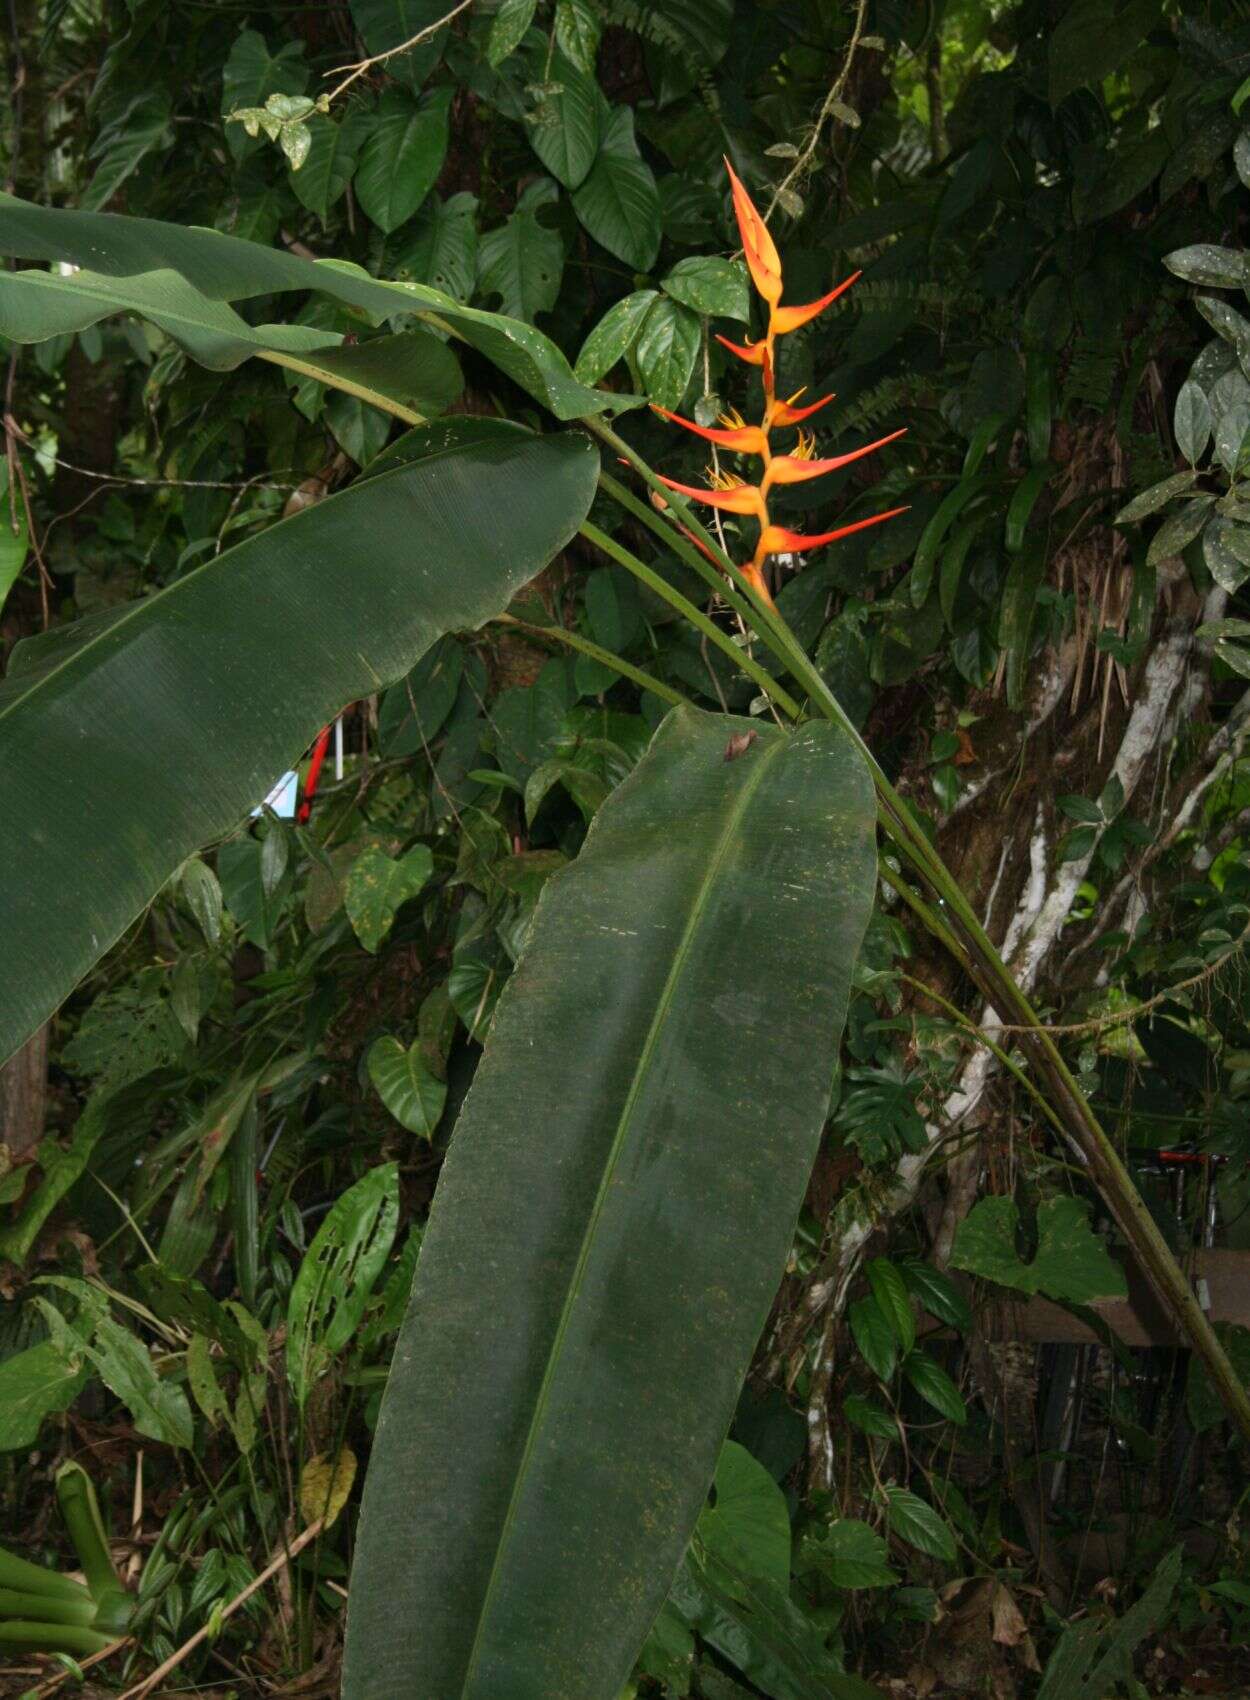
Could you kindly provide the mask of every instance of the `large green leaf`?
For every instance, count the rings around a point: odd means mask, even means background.
[[[297,290],[317,290],[379,319],[399,314],[419,315],[451,329],[562,420],[635,404],[633,398],[614,397],[579,384],[560,350],[541,332],[514,319],[466,307],[436,289],[414,283],[380,280],[347,263],[309,260],[214,231],[113,214],[38,207],[0,193],[0,254],[31,260],[69,263],[117,279],[155,271],[175,272],[213,303]]]
[[[192,850],[233,829],[340,707],[402,676],[445,631],[475,628],[499,611],[575,532],[593,497],[599,458],[581,435],[537,437],[511,433],[381,473],[250,540],[153,596],[19,644],[0,692],[0,942],[0,1058],[7,1056],[53,1009]]]
[[[438,177],[448,146],[448,118],[452,91],[447,88],[435,90],[418,101],[401,88],[388,89],[372,118],[355,177],[355,188],[362,207],[373,223],[388,234],[405,222],[423,202]]]
[[[478,248],[478,285],[485,299],[497,294],[501,308],[513,318],[532,319],[538,312],[551,310],[558,296],[564,262],[563,244],[559,233],[540,222],[539,209],[555,200],[555,187],[547,178],[527,188],[506,223],[482,236]]]
[[[1101,1298],[1123,1298],[1128,1293],[1124,1275],[1088,1222],[1088,1205],[1076,1198],[1061,1196],[1043,1201],[1037,1212],[1037,1251],[1031,1262],[1024,1262],[1018,1253],[1019,1211],[1012,1198],[994,1196],[980,1199],[958,1228],[950,1261],[953,1267],[1029,1294],[1040,1293],[1062,1301],[1085,1304]]]
[[[118,279],[81,270],[67,277],[40,270],[0,272],[0,334],[19,343],[38,342],[85,327],[125,309],[144,314],[209,369],[230,370],[252,355],[266,358],[411,421],[443,410],[460,394],[463,380],[452,349],[425,330],[412,330],[344,347],[340,334],[304,326],[249,325],[230,305],[204,296],[175,271],[166,269]]]
[[[614,109],[607,123],[594,165],[573,195],[574,210],[586,230],[608,251],[637,270],[648,271],[658,255],[662,233],[660,199],[654,176],[637,149],[632,110],[622,107]]]
[[[594,80],[560,55],[554,57],[549,77],[544,79],[558,92],[547,102],[552,108],[547,122],[537,121],[528,126],[531,145],[548,170],[569,190],[576,189],[586,177],[594,162],[600,146],[605,103]]]
[[[352,1580],[344,1692],[354,1700],[615,1700],[662,1602],[699,1512],[741,1384],[779,1278],[828,1105],[832,1058],[874,886],[873,797],[867,769],[843,732],[823,723],[793,732],[681,707],[666,719],[645,758],[598,811],[580,858],[546,884],[519,964],[505,989],[439,1184],[377,1431]],[[732,760],[734,734],[754,735]]]
[[[386,75],[421,88],[441,59],[449,33],[448,27],[432,28],[443,20],[451,9],[450,0],[351,0],[351,15],[370,55],[393,53],[385,63]],[[418,44],[402,53],[392,51],[419,35]]]

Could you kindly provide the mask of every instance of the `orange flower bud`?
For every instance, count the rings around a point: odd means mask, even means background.
[[[767,359],[767,343],[763,340],[755,343],[739,344],[733,342],[722,335],[715,333],[717,341],[729,351],[749,364],[764,366]]]
[[[785,427],[798,425],[835,399],[831,393],[809,405],[797,408],[793,404],[804,391],[799,390],[786,401],[773,401],[769,417],[769,426]]]

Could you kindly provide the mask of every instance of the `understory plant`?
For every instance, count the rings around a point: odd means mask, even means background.
[[[762,336],[732,350],[761,372],[761,420],[679,421],[721,452],[762,462],[758,483],[716,464],[706,490],[658,475],[605,418],[636,400],[582,384],[542,332],[443,294],[193,228],[0,200],[0,249],[58,267],[0,276],[0,330],[23,344],[81,331],[122,310],[140,313],[210,369],[256,356],[409,424],[353,485],[137,601],[18,645],[0,696],[0,858],[29,875],[6,883],[0,925],[5,970],[0,1051],[15,1050],[171,879],[207,914],[215,900],[195,853],[236,821],[342,708],[409,675],[442,636],[494,620],[575,535],[625,570],[753,683],[763,712],[742,717],[691,708],[674,686],[559,627],[540,628],[671,705],[644,757],[598,808],[583,850],[520,919],[516,960],[440,1181],[378,1422],[353,1571],[345,1683],[349,1700],[574,1695],[615,1700],[696,1536],[674,1609],[715,1643],[717,1613],[735,1586],[697,1520],[782,1265],[828,1107],[834,1058],[875,888],[877,829],[888,839],[882,877],[992,1006],[1015,1026],[1030,1080],[1241,1428],[1250,1435],[1247,1396],[1178,1265],[1074,1077],[931,843],[779,611],[768,580],[775,556],[811,552],[901,510],[811,533],[775,518],[774,493],[818,479],[901,435],[823,460],[801,428],[827,401],[779,400],[780,339],[816,318],[846,285],[804,306],[784,305],[781,262],[762,216],[730,176],[743,254],[768,316]],[[537,432],[494,419],[434,418],[460,390],[455,343],[472,345],[568,429]],[[359,936],[378,938],[429,870],[381,848],[351,897]],[[231,304],[299,289],[337,300],[374,333],[350,343],[312,324],[254,324]],[[647,528],[728,611],[722,623],[590,517],[596,499]],[[261,1032],[233,1100],[212,1107],[223,1140],[245,1125],[258,1096],[282,1091]],[[374,1079],[413,1117],[428,1115],[429,1058],[380,1052]],[[290,842],[273,829],[256,848],[258,907],[280,890]],[[694,516],[689,499],[759,526],[746,560]],[[877,1272],[876,1286],[893,1297],[908,1360],[907,1283]],[[239,671],[283,680],[264,709],[235,683]],[[212,1184],[218,1140],[188,1186],[187,1219]],[[348,1261],[353,1270],[377,1245],[362,1231]],[[801,431],[788,453],[776,451],[774,431]],[[892,1517],[919,1515],[886,1487]],[[39,880],[63,894],[50,918]],[[624,459],[644,494],[621,481]]]

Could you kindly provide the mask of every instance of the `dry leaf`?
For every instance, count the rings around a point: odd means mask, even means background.
[[[333,1524],[345,1505],[354,1482],[357,1470],[357,1460],[350,1448],[344,1446],[332,1463],[328,1455],[318,1454],[306,1463],[301,1474],[299,1493],[300,1509],[308,1525],[323,1517],[327,1528]]]
[[[1006,1587],[1000,1584],[995,1589],[991,1607],[993,1640],[1003,1646],[1015,1647],[1025,1640],[1028,1634],[1026,1622],[1013,1597]]]

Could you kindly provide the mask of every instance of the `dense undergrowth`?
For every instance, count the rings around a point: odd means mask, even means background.
[[[1008,963],[1042,1008],[1177,1252],[1248,1250],[1250,1057],[1241,962],[1249,893],[1243,441],[1250,426],[1250,327],[1239,312],[1250,159],[1240,116],[1250,31],[1236,4],[767,4],[762,0],[517,0],[469,5],[413,50],[372,64],[319,111],[307,101],[451,10],[419,0],[297,7],[130,0],[17,0],[7,68],[6,183],[25,199],[196,223],[420,283],[540,324],[591,382],[633,390],[706,426],[747,402],[747,378],[715,336],[747,337],[749,298],[719,161],[727,151],[780,236],[799,297],[865,272],[825,330],[790,338],[778,389],[838,397],[809,427],[830,456],[907,426],[888,453],[786,491],[786,523],[907,506],[901,519],[775,569],[776,602],[895,781],[923,814]],[[545,880],[577,854],[598,808],[638,763],[668,704],[595,657],[587,640],[705,708],[762,714],[760,687],[583,534],[489,627],[443,637],[405,680],[346,709],[305,820],[266,810],[190,860],[0,1081],[0,1520],[5,1545],[40,1563],[73,1566],[53,1482],[71,1460],[97,1484],[119,1573],[137,1595],[130,1640],[87,1680],[135,1684],[202,1630],[170,1685],[218,1693],[336,1694],[356,1492],[442,1157]],[[849,1670],[900,1696],[1239,1693],[1250,1629],[1244,1462],[1203,1379],[1172,1346],[1123,1346],[1088,1307],[1125,1290],[1119,1245],[1002,1030],[900,898],[889,859],[854,987],[834,1106],[784,1278],[694,1540],[628,1692],[789,1700],[846,1692]],[[206,372],[161,332],[121,317],[8,354],[0,575],[4,643],[145,594],[333,492],[383,452],[394,422],[350,395],[262,362]],[[456,412],[540,421],[534,404],[471,353]],[[708,458],[643,410],[621,432],[666,474],[694,482]],[[82,1671],[14,1651],[0,1691],[72,1689]],[[298,322],[369,341],[368,316],[309,295]],[[650,562],[648,529],[601,497],[590,519]],[[1007,1297],[1051,1300],[1049,1337],[1025,1340]],[[1231,1314],[1219,1326],[1241,1374],[1250,1376],[1250,1335]],[[237,687],[258,717],[276,685],[259,665]],[[706,603],[694,574],[660,556],[655,570]]]

